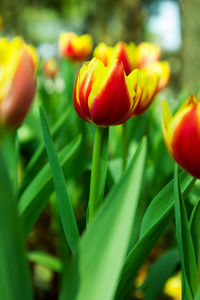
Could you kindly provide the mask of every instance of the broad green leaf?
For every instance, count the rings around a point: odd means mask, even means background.
[[[63,283],[60,298],[62,300],[100,300],[104,299],[109,300],[113,299],[119,278],[122,265],[124,259],[129,245],[131,231],[134,220],[142,183],[146,154],[146,139],[141,142],[126,172],[119,182],[111,191],[103,204],[97,213],[80,241],[79,246]]]
[[[195,294],[197,286],[197,269],[194,250],[192,242],[192,238],[190,233],[188,220],[187,215],[180,188],[178,173],[178,167],[179,166],[175,165],[174,178],[174,192],[175,210],[175,214],[176,228],[178,243],[179,250],[182,270],[182,275],[184,278],[184,280],[188,282],[190,288],[193,295]]]
[[[190,219],[190,231],[193,243],[194,251],[195,251],[196,261],[199,270],[200,268],[200,201],[198,201],[198,202],[194,208]]]
[[[37,150],[30,161],[25,171],[24,178],[21,188],[21,192],[23,192],[27,186],[40,170],[41,168],[41,164],[43,164],[45,157],[46,153],[45,152],[45,148],[44,144],[41,144],[38,148]],[[68,109],[63,113],[57,122],[54,126],[52,130],[52,137],[55,138],[58,134],[59,133],[61,128],[63,127],[66,122],[68,117],[69,117],[70,109]]]
[[[32,294],[30,280],[30,276],[26,259],[25,250],[16,209],[16,202],[13,196],[12,191],[12,187],[4,163],[0,156],[0,239],[1,243],[0,250],[0,299],[5,300],[19,300],[24,299],[29,300],[33,299]]]
[[[200,288],[199,288],[195,296],[194,300],[200,300]]]
[[[120,280],[115,299],[120,300],[124,299],[132,284],[133,280],[142,264],[147,257],[151,250],[154,246],[172,219],[174,215],[173,204],[171,204],[171,199],[168,203],[169,198],[171,198],[173,194],[173,180],[164,188],[159,193],[152,201],[147,210],[145,214],[141,228],[141,232],[139,241],[135,245],[131,250],[125,260],[122,272],[120,278]],[[194,183],[195,181],[192,177],[185,173],[181,175],[182,181],[182,191],[186,194]],[[165,202],[168,202],[167,206]]]
[[[170,249],[170,250],[166,252],[154,263],[149,272],[147,278],[143,284],[141,288],[146,292],[144,299],[145,300],[157,300],[162,291],[164,284],[173,273],[176,269],[177,266],[180,261],[178,249]]]
[[[58,272],[61,272],[62,270],[62,266],[61,262],[58,258],[51,255],[50,254],[38,251],[33,251],[28,253],[28,257],[29,261],[42,265],[50,269],[51,270]]]
[[[30,184],[21,196],[18,205],[18,211],[22,225],[25,239],[45,206],[50,196],[54,190],[53,180],[50,167],[48,163],[47,163]],[[61,165],[63,169],[64,175],[66,175],[68,171],[69,164],[81,143],[81,136],[79,136],[73,140],[63,149],[59,153],[58,157]]]
[[[66,188],[65,180],[63,172],[59,162],[53,141],[50,134],[46,118],[42,109],[40,106],[40,118],[45,145],[48,158],[51,169],[53,179],[59,207],[61,220],[66,240],[73,254],[75,252],[79,238],[79,234],[75,218],[69,197]]]

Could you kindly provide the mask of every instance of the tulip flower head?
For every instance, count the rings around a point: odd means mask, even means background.
[[[134,43],[127,44],[124,42],[118,42],[114,47],[110,47],[103,43],[101,43],[95,48],[94,52],[94,56],[103,61],[104,65],[107,66],[112,60],[117,59],[121,61],[123,65],[126,75],[130,74],[132,70],[136,68],[138,64],[136,52],[136,47]]]
[[[44,73],[46,77],[53,79],[55,78],[58,73],[58,65],[56,59],[52,58],[50,59],[49,59],[45,61],[44,60],[43,67],[43,73]]]
[[[158,82],[158,77],[156,73],[155,72],[150,75],[148,73],[145,67],[144,69],[140,69],[140,77],[139,86],[141,91],[138,103],[137,104],[133,114],[134,116],[139,115],[145,112],[149,107],[154,99],[155,96],[157,92]]]
[[[151,75],[154,73],[155,73],[158,75],[158,79],[157,92],[159,92],[167,87],[168,84],[170,79],[170,67],[168,62],[166,61],[158,61],[151,64],[146,67],[148,74]]]
[[[137,47],[138,52],[137,53],[139,62],[139,66],[140,68],[147,67],[148,65],[157,61],[160,59],[161,51],[160,47],[154,44],[153,44],[146,42],[141,42]]]
[[[106,67],[101,60],[94,58],[92,60],[84,65],[79,72],[75,86],[73,100],[77,114],[83,119],[95,125],[104,127],[112,125],[117,125],[123,123],[131,117],[137,104],[140,94],[140,90],[138,86],[139,74],[139,70],[135,70],[126,76],[123,66],[120,60],[114,60]]]
[[[24,119],[29,109],[33,99],[35,91],[36,84],[35,75],[37,63],[37,56],[33,46],[27,46],[21,38],[17,37],[10,41],[6,40],[8,39],[2,38],[0,40],[0,124],[9,127],[15,127],[19,126]]]
[[[174,116],[172,116],[167,101],[163,102],[163,119],[164,137],[167,148],[169,152],[175,161],[185,170],[196,178],[200,178],[200,157],[199,153],[200,145],[200,124],[199,120],[200,116],[200,103],[193,94],[182,104],[182,105],[179,109]]]
[[[87,34],[79,36],[72,32],[65,32],[60,34],[59,39],[59,53],[61,57],[71,59],[69,60],[76,61],[83,61],[87,59],[91,54],[93,46],[93,42],[91,36]]]

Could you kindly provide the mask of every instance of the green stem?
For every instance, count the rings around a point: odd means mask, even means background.
[[[124,123],[122,125],[122,175],[126,169],[127,163],[128,148],[127,137],[127,125],[128,124]]]
[[[89,206],[88,217],[88,223],[90,223],[99,207],[103,200],[104,193],[105,187],[107,170],[108,160],[108,144],[109,128],[96,127],[95,133],[95,137],[93,151],[92,166],[90,186]]]

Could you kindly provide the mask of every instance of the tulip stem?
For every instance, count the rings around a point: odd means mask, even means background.
[[[90,187],[89,203],[88,210],[88,224],[90,223],[97,211],[103,200],[104,193],[105,187],[107,170],[108,160],[108,146],[109,128],[96,127],[93,151],[92,164],[91,176]]]
[[[126,168],[127,164],[128,147],[127,140],[127,125],[128,124],[124,123],[122,125],[122,174],[123,174]]]

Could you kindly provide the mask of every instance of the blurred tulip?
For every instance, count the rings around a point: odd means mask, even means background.
[[[151,64],[146,67],[148,74],[151,75],[154,73],[156,73],[158,76],[158,81],[157,92],[158,92],[164,89],[168,85],[170,78],[170,67],[168,62],[166,61],[158,61],[156,62]]]
[[[160,47],[154,44],[153,44],[146,42],[141,42],[137,47],[138,52],[137,53],[138,57],[139,65],[140,68],[147,67],[148,65],[157,61],[160,59],[161,51]]]
[[[106,67],[104,65],[101,60],[94,58],[92,60],[84,65],[79,72],[75,86],[73,101],[76,111],[81,118],[98,126],[103,126],[117,125],[123,123],[131,117],[138,100],[140,93],[138,86],[139,70],[135,70],[128,76],[126,76],[121,61],[115,60]]]
[[[164,289],[164,291],[166,295],[171,297],[175,300],[181,300],[182,295],[181,284],[181,277],[179,272],[178,274],[170,278],[166,283]]]
[[[53,79],[57,76],[58,72],[58,65],[56,59],[52,58],[50,59],[49,59],[45,61],[44,60],[43,67],[43,73],[44,73],[46,77]]]
[[[31,46],[26,45],[22,39],[17,37],[10,41],[6,40],[8,39],[2,38],[0,40],[0,121],[1,125],[5,125],[7,127],[16,127],[20,125],[26,116],[32,102],[34,96],[36,84],[35,75],[37,64],[37,55],[35,49]]]
[[[184,169],[196,178],[200,178],[200,157],[199,153],[200,145],[200,103],[193,94],[182,105],[173,117],[172,115],[167,102],[163,102],[163,118],[164,136],[165,142],[169,152],[176,162]]]
[[[76,61],[83,61],[87,59],[91,54],[93,46],[93,42],[91,36],[87,34],[79,36],[72,32],[65,32],[60,34],[59,39],[59,53],[61,57],[71,59],[69,60]]]
[[[156,73],[155,72],[150,75],[148,73],[146,69],[147,68],[144,68],[140,70],[140,78],[139,85],[141,92],[138,103],[137,104],[133,114],[135,115],[139,115],[145,112],[149,107],[154,99],[155,96],[157,92],[158,81],[158,77]]]
[[[138,62],[136,52],[136,47],[134,43],[127,44],[124,42],[118,42],[114,47],[110,47],[103,43],[101,43],[95,48],[94,52],[94,56],[103,61],[106,67],[112,60],[117,59],[121,61],[123,65],[126,75],[130,74],[130,72],[138,66]]]

